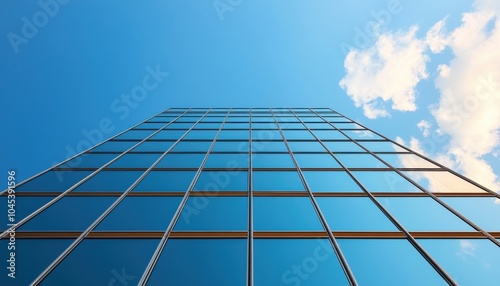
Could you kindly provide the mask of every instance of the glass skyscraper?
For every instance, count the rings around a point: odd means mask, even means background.
[[[0,247],[4,265],[0,285],[217,285],[254,285],[259,286],[292,285],[499,285],[500,249],[500,195],[488,189],[328,108],[254,109],[203,108],[169,109],[58,165],[2,192],[0,208],[3,220]]]

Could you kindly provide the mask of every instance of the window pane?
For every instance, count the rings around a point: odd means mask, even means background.
[[[150,138],[152,140],[169,140],[169,139],[173,140],[177,140],[181,137],[187,132],[183,130],[180,131],[176,130],[164,130],[162,131],[161,131]]]
[[[82,231],[88,228],[116,199],[116,197],[75,197],[64,197],[30,220],[19,228],[19,230],[26,231]]]
[[[419,197],[411,197],[407,198],[397,197],[380,197],[376,199],[409,231],[475,231],[459,218],[439,204],[431,198]]]
[[[152,141],[145,141],[131,151],[135,152],[144,151],[156,152],[160,152],[164,153],[165,152],[172,146],[174,142],[170,142]]]
[[[221,125],[221,123],[199,123],[193,128],[196,129],[205,129],[203,128],[210,129],[219,129]]]
[[[353,171],[352,173],[355,177],[368,191],[373,192],[422,192],[417,187],[397,173],[392,171]]]
[[[323,130],[314,130],[313,132],[317,138],[318,137],[321,140],[348,140],[346,139],[348,138],[338,131],[334,130],[329,130],[325,131]]]
[[[42,284],[51,285],[118,285],[127,283],[129,285],[137,285],[151,257],[159,242],[159,239],[145,239],[86,239],[71,252],[45,279]]]
[[[329,154],[294,154],[295,158],[300,168],[339,168],[341,167],[335,159]]]
[[[417,286],[426,285],[447,285],[433,268],[411,245],[407,240],[401,239],[337,239],[340,247],[357,281],[361,285],[413,285]]]
[[[144,139],[147,137],[157,131],[154,130],[130,130],[114,138],[115,139],[123,140],[124,139],[131,140],[129,139],[140,140]]]
[[[272,154],[261,153],[257,154],[254,154],[252,160],[252,166],[255,168],[293,168],[294,166],[293,162],[289,154]]]
[[[358,141],[359,143],[368,149],[373,152],[407,152],[406,150],[393,143],[389,141],[377,141],[373,142],[367,141]]]
[[[245,130],[241,131],[231,130],[224,130],[222,131],[221,131],[218,137],[218,139],[237,140],[248,140],[249,138],[249,131]]]
[[[294,140],[298,139],[305,140],[310,140],[315,139],[309,131],[297,131],[287,130],[283,130],[284,137],[288,140]]]
[[[280,190],[287,191],[303,191],[304,187],[297,172],[295,171],[254,171],[253,174],[253,186],[254,190],[259,191],[263,191],[267,190],[272,191],[276,191]]]
[[[305,177],[309,187],[312,192],[362,192],[361,188],[357,185],[347,173],[343,171],[304,171],[303,173]]]
[[[122,152],[127,150],[131,147],[138,143],[140,141],[108,141],[96,147],[89,152],[95,152],[99,151],[100,152],[104,151],[107,152],[111,151],[116,152]]]
[[[147,123],[143,123],[135,127],[134,129],[156,129],[154,130],[160,129],[166,125],[166,123],[160,122],[162,123],[157,123],[145,122]]]
[[[109,166],[109,168],[150,168],[153,164],[162,154],[157,153],[155,154],[130,154],[130,153],[122,156]]]
[[[316,199],[332,231],[399,231],[390,221],[376,206],[369,198],[361,197],[333,197],[329,198],[321,197],[316,198]]]
[[[226,122],[223,127],[225,129],[249,129],[249,123],[230,123]],[[246,132],[248,132],[247,130]]]
[[[253,141],[252,144],[252,152],[288,152],[286,146],[283,142],[279,141],[279,142],[259,141]]]
[[[332,152],[366,152],[362,148],[353,142],[347,141],[335,141],[333,142],[324,142],[324,143],[328,149]]]
[[[212,151],[217,152],[231,152],[248,153],[249,149],[249,144],[248,142],[240,141],[216,141]]]
[[[4,231],[8,228],[7,224],[11,224],[16,223],[20,221],[24,218],[32,213],[54,198],[55,197],[36,197],[16,196],[14,201],[12,201],[12,197],[8,199],[6,194],[0,197],[0,210],[1,218],[0,231]],[[8,216],[8,214],[12,213],[12,208],[8,208],[11,203],[15,203],[14,209],[15,211],[14,216]],[[16,221],[9,221],[10,218],[14,218]]]
[[[247,243],[246,239],[169,239],[152,273],[147,285],[164,285],[167,280],[169,286],[204,285],[245,285],[246,281],[247,253]]]
[[[266,140],[276,140],[276,139],[280,140],[283,138],[278,130],[253,130],[252,135],[252,140],[261,140],[259,141]]]
[[[127,190],[143,173],[143,171],[110,171],[102,170],[74,190],[76,192],[123,192]]]
[[[241,168],[248,168],[249,154],[210,154],[207,161],[205,165],[206,168],[226,168],[230,169]]]
[[[246,171],[203,171],[200,175],[198,179],[194,188],[195,191],[205,191],[209,192],[214,191],[246,191],[248,188],[248,176]]]
[[[34,192],[38,191],[57,192],[61,192],[65,191],[91,173],[90,171],[50,171],[43,174],[23,184],[16,187],[16,191],[21,191]]]
[[[481,227],[487,231],[500,231],[500,220],[495,218],[500,218],[500,200],[496,198],[480,198],[476,197],[460,198],[456,197],[456,198],[449,197],[451,198],[441,198],[444,202],[448,204],[456,210]]]
[[[413,172],[402,172],[414,180],[423,187],[432,192],[451,192],[466,193],[470,192],[477,193],[485,193],[487,192],[478,187],[451,173],[447,172],[417,172],[411,171]]]
[[[182,211],[180,216],[175,226],[174,230],[181,231],[232,231],[246,231],[248,228],[248,197],[219,197],[197,196],[191,196],[188,200]]]
[[[288,142],[288,144],[292,152],[326,152],[327,150],[318,142]]]
[[[490,241],[485,239],[419,239],[418,241],[424,248],[452,277],[459,285],[494,285],[498,284],[498,265],[500,265],[500,248],[495,245]]]
[[[254,269],[255,285],[349,285],[343,271],[331,245],[327,239],[254,239]]]
[[[289,231],[293,230],[308,231],[315,231],[324,230],[310,200],[308,197],[254,197],[254,203],[253,207],[254,217],[254,226],[255,230],[280,231]]]
[[[60,168],[98,168],[106,164],[119,155],[120,154],[101,154],[89,153],[87,154],[83,154],[74,158],[66,163],[60,166]]]
[[[269,122],[271,123],[252,123],[252,129],[277,129],[277,125],[273,122]]]
[[[95,229],[99,231],[165,231],[179,205],[182,198],[180,197],[126,197],[113,210]]]
[[[174,147],[172,151],[179,152],[207,152],[212,143],[213,142],[199,142],[185,141],[181,141]]]
[[[167,154],[158,164],[156,167],[159,168],[199,168],[206,154]]]
[[[380,158],[395,168],[440,168],[440,167],[416,155],[412,154],[377,154]]]
[[[16,274],[14,279],[7,276],[7,270],[3,271],[1,276],[0,274],[0,285],[29,285],[48,265],[74,241],[71,239],[32,239],[16,238],[15,250],[16,268]],[[9,259],[8,253],[6,251],[8,248],[9,239],[0,239],[0,246],[2,250],[2,255],[6,258],[5,260]]]
[[[212,131],[192,130],[194,131],[190,131],[186,136],[185,139],[204,139],[213,140],[218,131]]]
[[[196,172],[194,171],[152,171],[135,187],[134,192],[140,191],[144,191],[148,192],[152,191],[161,192],[166,192],[173,191],[182,192],[187,191],[190,184],[193,179]]]
[[[373,156],[369,154],[336,154],[337,159],[341,161],[343,165],[347,168],[387,168],[387,166]]]
[[[344,133],[352,139],[354,140],[363,139],[384,139],[371,131],[367,130],[357,130],[353,131],[347,130],[343,130]],[[338,123],[337,123],[333,125],[338,125]]]

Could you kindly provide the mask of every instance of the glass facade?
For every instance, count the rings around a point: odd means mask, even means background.
[[[498,285],[498,266],[500,262],[500,199],[499,195],[328,108],[253,109],[237,108],[171,108],[68,160],[19,184],[15,189],[16,213],[14,224],[8,221],[9,203],[8,190],[2,191],[0,206],[3,221],[0,248],[4,262],[15,252],[16,279],[8,277],[9,270],[5,266],[0,279],[0,285],[175,285],[254,285],[259,286],[292,285]],[[10,249],[13,240],[16,249]]]

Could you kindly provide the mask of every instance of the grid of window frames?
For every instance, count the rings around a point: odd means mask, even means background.
[[[498,281],[496,269],[500,262],[500,212],[499,195],[330,109],[324,108],[256,109],[186,109],[169,109],[66,161],[20,184],[16,189],[16,259],[18,266],[16,285],[38,284],[45,285],[365,285],[493,285]],[[3,254],[8,248],[11,234],[5,214],[0,244]],[[7,215],[7,196],[4,190],[0,210]],[[0,279],[1,286],[11,283],[5,272]]]

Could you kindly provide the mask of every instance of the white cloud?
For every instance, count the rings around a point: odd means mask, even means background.
[[[344,78],[340,81],[340,85],[353,100],[356,106],[363,108],[365,116],[372,119],[379,117],[389,116],[386,105],[388,101],[392,102],[391,108],[400,111],[415,111],[416,86],[421,79],[427,78],[426,65],[428,58],[425,54],[427,44],[416,37],[417,28],[415,25],[406,32],[386,33],[380,33],[374,45],[364,50],[351,50],[346,57],[344,64],[347,73]]]
[[[427,33],[426,37],[426,41],[432,53],[439,53],[443,51],[446,47],[448,44],[448,39],[444,31],[444,27],[446,20],[446,18],[436,23]]]
[[[421,120],[418,124],[417,122],[417,127],[421,130],[422,134],[424,137],[428,137],[430,135],[430,131],[431,125],[428,121],[424,120]]]

